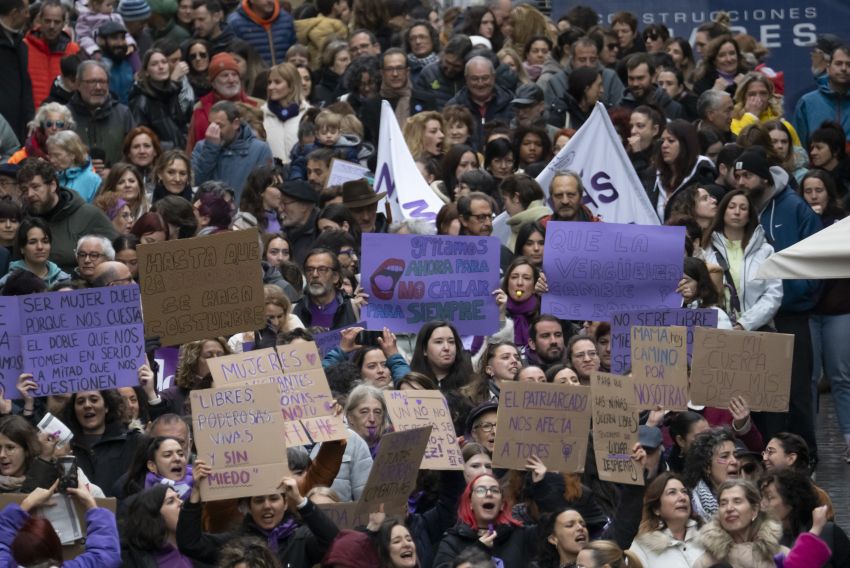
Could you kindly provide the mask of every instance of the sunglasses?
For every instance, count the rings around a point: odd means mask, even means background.
[[[65,121],[60,121],[46,120],[42,122],[43,128],[51,128],[55,127],[60,129],[65,127]]]
[[[654,41],[658,40],[659,36],[657,33],[650,32],[645,34],[645,39],[652,41]]]
[[[190,59],[199,59],[197,60],[203,59],[207,59],[208,57],[208,53],[204,52],[200,53],[195,52],[197,53],[191,53],[190,55]]]

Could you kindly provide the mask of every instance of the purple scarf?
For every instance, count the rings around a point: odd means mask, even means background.
[[[293,517],[290,516],[280,524],[271,530],[267,531],[258,527],[258,530],[266,536],[268,546],[275,554],[278,550],[279,542],[291,536],[298,527],[298,524]]]
[[[148,472],[145,478],[145,490],[158,484],[163,484],[168,485],[176,491],[180,497],[184,501],[190,497],[193,485],[193,480],[192,467],[187,464],[185,476],[180,480],[176,480],[167,479],[156,473]]]
[[[157,566],[166,566],[174,568],[192,568],[193,566],[191,560],[184,556],[175,548],[169,544],[156,553]]]
[[[506,309],[514,321],[514,325],[515,331],[514,336],[516,345],[527,345],[529,340],[529,324],[530,316],[539,308],[539,296],[535,294],[531,294],[526,299],[519,301],[510,296],[508,297]]]

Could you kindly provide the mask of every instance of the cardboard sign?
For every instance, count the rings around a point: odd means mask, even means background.
[[[286,439],[287,447],[347,438],[346,428],[341,418],[333,415],[334,400],[321,364],[321,359],[313,341],[213,358],[208,363],[215,387],[244,384],[274,384],[277,388],[279,412],[286,424]]]
[[[361,284],[370,298],[364,315],[369,330],[380,330],[387,326],[395,332],[418,332],[424,323],[434,320],[451,321],[461,335],[490,335],[499,329],[498,307],[492,293],[499,285],[500,242],[492,237],[473,237],[431,236],[364,233],[362,244]]]
[[[330,503],[316,505],[329,517],[340,530],[353,530],[364,527],[369,523],[369,511],[367,506],[360,502],[352,502]]]
[[[283,439],[284,421],[281,415],[277,389],[271,384],[243,384],[217,388],[192,390],[190,394],[192,411],[193,432],[199,459],[203,459],[212,469],[211,475],[200,483],[201,500],[208,501],[277,493],[281,479],[289,474],[286,447]]]
[[[685,234],[683,227],[630,225],[622,224],[575,222],[549,222],[545,244],[543,268],[549,282],[549,293],[543,295],[541,313],[547,313],[566,320],[610,321],[612,313],[627,310],[641,310],[680,307],[682,301],[676,290],[683,273],[682,257],[684,248]]]
[[[646,326],[685,326],[687,330],[687,349],[688,359],[690,363],[692,352],[694,335],[693,331],[696,326],[717,328],[718,311],[710,308],[698,309],[677,308],[673,309],[645,310],[612,313],[611,324],[611,367],[612,373],[624,375],[631,371],[630,333],[631,326],[637,325]]]
[[[726,408],[732,397],[743,396],[752,410],[759,411],[787,412],[789,408],[794,339],[794,335],[772,333],[696,328],[692,363],[690,397],[693,403],[713,407]]]
[[[102,390],[138,384],[138,368],[145,363],[142,323],[138,285],[129,285],[79,290],[70,292],[37,294],[4,299],[0,306],[0,370],[4,392],[15,393],[18,374],[31,372],[38,387],[35,397],[92,390]]]
[[[341,185],[346,182],[358,180],[367,177],[370,169],[359,164],[336,158],[332,158],[329,175],[325,187]]]
[[[589,387],[542,383],[502,382],[497,417],[497,427],[493,457],[493,467],[524,470],[528,458],[536,454],[550,470],[563,473],[582,472],[585,462],[590,424]]]
[[[629,387],[630,378],[604,373],[594,373],[591,377],[591,386],[594,450],[599,478],[610,482],[640,485],[644,485],[643,469],[631,459],[631,450],[638,441],[639,413],[634,403],[635,399]]]
[[[464,462],[447,402],[439,390],[393,391],[386,391],[385,399],[392,423],[396,431],[403,431],[429,425],[433,427],[420,469],[447,470],[462,470]]]
[[[138,246],[138,257],[146,337],[158,336],[162,345],[178,345],[194,340],[234,334],[263,328],[265,324],[260,242],[256,228],[187,239],[174,240]]]
[[[353,324],[334,329],[323,333],[314,334],[314,339],[319,353],[323,358],[332,349],[339,346],[342,331],[354,327],[359,327],[366,328],[366,322],[358,322]]]
[[[686,328],[679,326],[660,327],[656,326],[631,326],[631,349],[632,381],[637,409],[652,409],[659,405],[669,410],[686,410],[689,398],[688,389],[686,342]]]
[[[419,470],[432,430],[431,425],[421,428],[384,434],[381,438],[379,449],[374,461],[365,487],[361,495],[360,501],[370,513],[376,511],[383,503],[386,511],[396,512],[405,509],[409,495],[414,491]]]

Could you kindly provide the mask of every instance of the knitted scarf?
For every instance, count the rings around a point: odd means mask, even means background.
[[[145,490],[159,484],[164,484],[169,486],[177,492],[180,497],[184,501],[190,497],[193,485],[193,480],[192,467],[188,464],[183,478],[179,480],[173,480],[165,478],[157,473],[152,472],[148,472],[145,477]]]
[[[0,492],[10,492],[19,490],[22,486],[26,478],[24,477],[19,477],[0,475]]]
[[[539,296],[535,294],[531,294],[525,300],[517,300],[510,296],[508,297],[506,309],[514,321],[515,334],[515,343],[518,345],[527,345],[529,340],[529,332],[530,316],[538,309],[539,303]]]
[[[407,54],[408,63],[411,69],[415,71],[419,71],[429,64],[439,61],[439,56],[437,52],[433,52],[422,58],[416,56],[412,53]]]
[[[285,107],[281,105],[278,101],[269,100],[267,103],[268,110],[273,113],[276,117],[282,121],[286,121],[299,115],[300,110],[300,105],[296,102],[291,103]]]
[[[259,531],[266,536],[268,546],[275,554],[279,548],[279,542],[286,539],[293,534],[298,527],[298,525],[294,518],[290,516],[287,518],[280,524],[269,531],[257,527]]]

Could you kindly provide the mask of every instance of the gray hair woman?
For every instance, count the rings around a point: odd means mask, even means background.
[[[370,385],[361,384],[353,389],[349,395],[345,408],[345,414],[349,427],[367,442],[374,459],[381,438],[389,426],[389,417],[383,391]]]
[[[62,130],[50,136],[47,140],[48,159],[57,171],[57,175],[60,185],[76,192],[87,202],[91,202],[96,194],[101,182],[101,178],[93,169],[88,149],[76,132],[69,130]]]
[[[47,139],[52,135],[62,130],[72,130],[77,127],[69,108],[58,103],[52,102],[43,104],[36,112],[35,117],[28,124],[28,137],[22,148],[11,156],[9,163],[19,163],[30,157],[39,157],[46,160],[48,159],[46,144]]]

